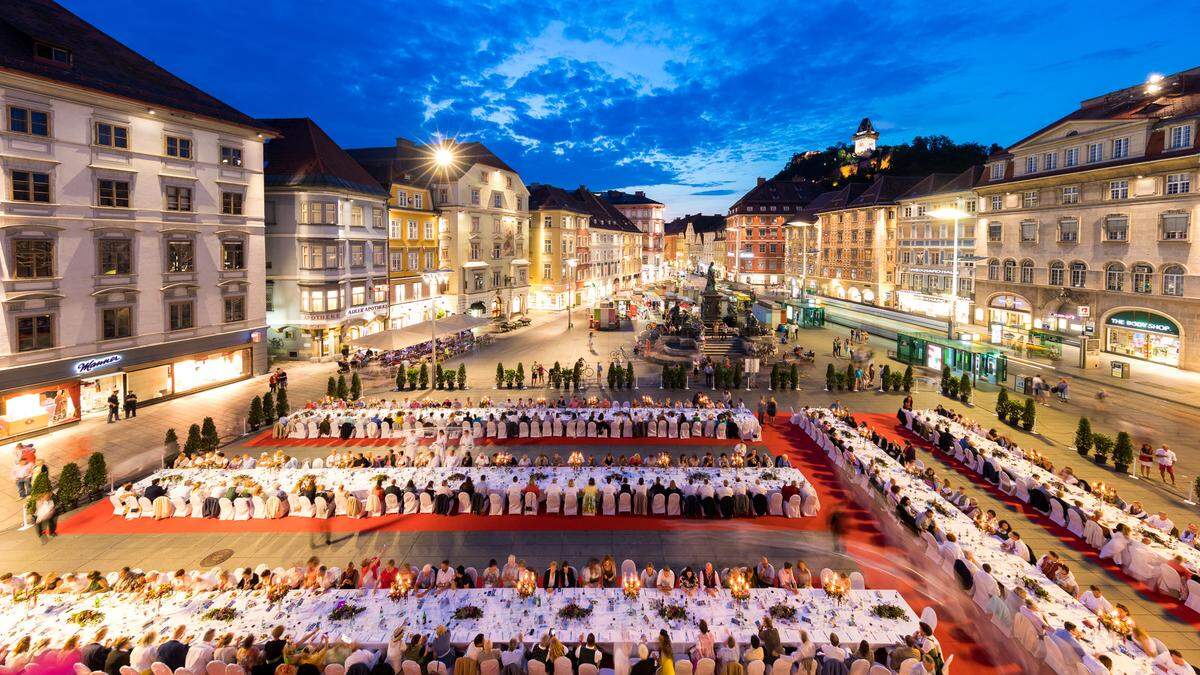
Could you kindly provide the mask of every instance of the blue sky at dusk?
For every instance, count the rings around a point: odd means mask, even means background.
[[[389,144],[397,135],[427,141],[438,133],[486,143],[530,182],[547,182],[567,187],[645,189],[677,215],[687,212],[722,212],[761,175],[773,175],[793,153],[847,140],[862,116],[871,116],[885,143],[905,142],[915,135],[941,133],[960,141],[1007,144],[1075,107],[1081,99],[1143,81],[1149,72],[1170,73],[1200,64],[1189,37],[1170,30],[1170,14],[1160,3],[1113,2],[821,3],[647,2],[353,2],[182,0],[124,2],[65,0],[68,8],[161,65],[252,116],[310,116],[345,147]]]

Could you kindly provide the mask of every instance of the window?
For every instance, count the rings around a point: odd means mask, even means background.
[[[424,238],[430,240],[434,238],[433,224],[432,221],[426,221],[424,224]]]
[[[94,125],[94,134],[93,143],[98,146],[102,146],[120,149],[128,149],[128,130],[126,127],[105,122],[96,122]]]
[[[49,278],[54,276],[54,241],[49,239],[15,239],[12,244],[14,278],[20,279],[28,279]]]
[[[419,268],[419,256],[418,252],[412,251],[408,253],[408,269],[413,272]]]
[[[1079,204],[1080,188],[1077,186],[1068,186],[1062,188],[1062,198],[1061,203],[1065,205],[1074,204]]]
[[[1079,222],[1077,218],[1071,217],[1065,217],[1060,219],[1059,224],[1059,236],[1058,240],[1061,242],[1077,242],[1078,238]]]
[[[1056,153],[1044,153],[1042,160],[1042,167],[1044,171],[1049,171],[1057,169],[1058,165],[1058,157]]]
[[[546,281],[550,281],[554,278],[552,278],[551,263],[544,263],[542,273],[542,279]]]
[[[1166,176],[1165,190],[1166,194],[1184,194],[1190,192],[1191,174],[1187,173],[1180,173],[1178,174],[1170,174]]]
[[[46,349],[54,347],[53,315],[44,314],[32,316],[20,317],[16,319],[17,347],[18,352],[25,352]]]
[[[108,179],[99,179],[97,182],[97,205],[105,207],[129,208],[129,183],[126,181],[120,181]]]
[[[1003,266],[1003,280],[1010,283],[1015,281],[1015,276],[1016,262],[1013,260],[1009,259],[1004,261]]]
[[[1086,286],[1087,267],[1085,263],[1076,261],[1071,263],[1070,268],[1070,286],[1078,288],[1082,288]]]
[[[480,217],[474,215],[471,219],[471,233],[479,233],[481,228],[480,221]]]
[[[1048,269],[1048,277],[1050,285],[1058,286],[1062,286],[1064,282],[1064,264],[1060,261],[1055,260],[1050,263]]]
[[[228,146],[220,146],[220,160],[221,164],[230,166],[239,167],[243,166],[242,149]]]
[[[392,271],[403,271],[403,252],[397,251],[393,251],[389,253],[389,269]]]
[[[418,237],[418,223],[414,220],[407,220],[407,238],[410,240],[416,240]]]
[[[426,269],[434,269],[434,255],[432,251],[426,251],[424,255],[425,265],[424,265]]]
[[[1033,282],[1034,265],[1032,260],[1026,259],[1021,262],[1020,267],[1020,282],[1024,284],[1032,284]]]
[[[974,198],[967,198],[964,203],[965,207],[965,211],[969,213],[977,213],[977,200]]]
[[[469,258],[472,260],[479,260],[480,256],[480,246],[478,242],[471,242],[469,246]]]
[[[1107,291],[1123,292],[1124,288],[1125,272],[1125,267],[1120,263],[1114,262],[1108,264],[1105,269],[1105,287]]]
[[[189,187],[184,187],[169,185],[165,187],[166,211],[188,212],[192,210],[192,189]]]
[[[364,223],[363,216],[363,208],[360,206],[353,206],[351,210],[351,226],[362,227]]]
[[[503,194],[497,191],[493,193],[492,206],[495,208],[504,208],[504,203]]]
[[[1037,165],[1038,161],[1036,156],[1030,156],[1025,158],[1025,173],[1029,174],[1037,172]]]
[[[1087,146],[1086,159],[1087,163],[1096,163],[1102,161],[1103,157],[1102,143],[1089,143]]]
[[[1122,215],[1110,215],[1105,217],[1104,222],[1104,240],[1112,242],[1123,242],[1128,241],[1128,216]]]
[[[386,243],[377,241],[372,246],[372,262],[373,266],[380,268],[384,267],[386,263]]]
[[[1165,267],[1162,271],[1162,294],[1172,296],[1183,296],[1184,270],[1181,266],[1172,264]]]
[[[498,270],[492,270],[492,284],[494,288],[499,288],[501,285],[501,272]]]
[[[1128,179],[1123,179],[1121,180],[1114,180],[1109,182],[1109,198],[1115,200],[1122,200],[1128,198]]]
[[[384,226],[384,213],[382,209],[373,208],[371,209],[372,221],[372,228],[382,229]]]
[[[389,223],[389,239],[401,239],[403,236],[403,228],[401,222],[397,220],[391,220]]]
[[[173,136],[169,135],[165,137],[165,143],[166,155],[183,159],[192,159],[192,143],[191,139],[179,136]]]
[[[34,53],[37,58],[47,60],[64,65],[70,65],[72,62],[72,54],[70,50],[41,42],[36,42],[34,48]]]
[[[1074,167],[1078,165],[1079,161],[1079,147],[1074,148],[1069,148],[1064,151],[1063,158],[1063,163],[1065,167]]]
[[[995,259],[988,260],[987,275],[989,280],[999,280],[999,275],[1000,265],[999,261]]]
[[[8,106],[8,130],[12,132],[36,136],[46,137],[50,136],[50,116],[48,112],[24,107]]]
[[[19,170],[12,170],[10,174],[12,199],[16,201],[46,203],[50,203],[50,178],[48,173]]]
[[[174,331],[188,329],[194,326],[194,301],[185,301],[183,302],[173,302],[168,304],[168,318],[169,316],[168,331]]]
[[[97,242],[98,250],[98,273],[102,275],[132,274],[132,244],[130,240],[124,239],[102,239]]]
[[[1038,206],[1039,200],[1039,192],[1035,190],[1033,191],[1026,191],[1022,193],[1022,204],[1023,208],[1032,208]]]
[[[245,242],[238,240],[222,241],[222,269],[226,271],[243,270],[246,268],[245,261]]]
[[[543,252],[548,254],[552,252],[553,247],[552,245],[552,241],[546,240],[544,243],[544,250]]]
[[[1152,294],[1153,286],[1152,278],[1153,274],[1153,269],[1148,263],[1138,263],[1133,266],[1132,273],[1133,292],[1143,294]]]
[[[1003,197],[1000,195],[993,195],[990,199],[990,211],[998,211],[1002,210],[1003,206]]]
[[[192,241],[169,241],[167,244],[167,273],[189,273],[194,271],[194,247]]]
[[[223,298],[223,303],[224,323],[231,323],[244,321],[246,316],[245,309],[245,296],[231,296]]]
[[[988,237],[988,241],[993,243],[1002,241],[1002,225],[999,223],[989,223],[987,231]]]
[[[1119,159],[1128,157],[1129,153],[1129,138],[1121,138],[1112,140],[1112,159]]]
[[[1034,220],[1023,220],[1020,225],[1020,238],[1021,242],[1037,242],[1038,226],[1038,221]]]
[[[1192,129],[1190,125],[1181,125],[1173,127],[1169,130],[1169,149],[1177,149],[1186,148],[1191,146],[1191,141]]]
[[[472,187],[471,192],[471,205],[480,205],[480,190]]]
[[[1003,179],[1005,166],[1002,162],[1000,163],[995,163],[990,166],[990,180],[998,180]]]
[[[423,209],[423,195],[420,193],[414,193],[412,196],[413,207],[419,209]]]
[[[1189,236],[1190,214],[1186,211],[1171,211],[1162,214],[1160,223],[1161,231],[1160,239],[1164,240],[1187,240]]]
[[[387,286],[381,283],[372,287],[372,292],[373,302],[378,303],[382,303],[387,302]]]
[[[365,243],[361,242],[352,242],[349,244],[350,252],[350,263],[351,267],[361,267],[365,266]]]
[[[239,192],[227,192],[223,191],[221,194],[222,204],[222,214],[229,215],[243,215],[243,194]]]
[[[479,291],[485,289],[485,281],[483,275],[478,273],[473,276],[473,280],[474,290]]]
[[[132,333],[132,308],[128,306],[105,308],[101,310],[101,332],[103,341],[130,337]]]

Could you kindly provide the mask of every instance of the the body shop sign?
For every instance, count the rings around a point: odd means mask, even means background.
[[[86,375],[119,363],[124,358],[119,354],[105,356],[76,362],[73,366],[74,372],[79,375]]]
[[[1115,313],[1106,320],[1107,325],[1133,330],[1175,335],[1179,335],[1178,326],[1172,321],[1160,315],[1144,311],[1125,311]]]

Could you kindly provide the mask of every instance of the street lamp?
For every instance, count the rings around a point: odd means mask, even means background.
[[[573,329],[574,284],[575,280],[575,270],[578,264],[578,259],[571,258],[564,261],[564,265],[570,270],[570,276],[568,284],[568,330]]]
[[[422,273],[422,278],[430,287],[431,319],[431,348],[433,371],[436,372],[437,364],[437,339],[436,322],[437,304],[436,297],[440,290],[441,285],[447,281],[451,273],[449,269],[438,269],[429,271]]]
[[[956,199],[955,206],[938,208],[927,213],[930,217],[940,220],[953,220],[952,266],[951,299],[951,307],[948,318],[947,339],[954,339],[954,330],[958,300],[959,254],[958,253],[959,225],[960,220],[971,218],[970,214],[961,209],[958,205],[960,201]]]
[[[440,168],[446,169],[453,164],[455,160],[454,152],[447,144],[441,144],[434,149],[433,154],[433,162]]]
[[[808,266],[807,262],[809,250],[807,242],[807,232],[809,227],[818,227],[818,223],[805,221],[797,219],[786,223],[791,227],[803,229],[802,253],[801,295],[800,299],[802,304],[806,301],[807,289],[807,270]]]

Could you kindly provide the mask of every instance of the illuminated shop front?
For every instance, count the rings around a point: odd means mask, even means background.
[[[1124,310],[1112,313],[1105,320],[1105,350],[1110,353],[1172,366],[1179,366],[1183,346],[1181,332],[1177,323],[1164,315],[1146,310]]]

